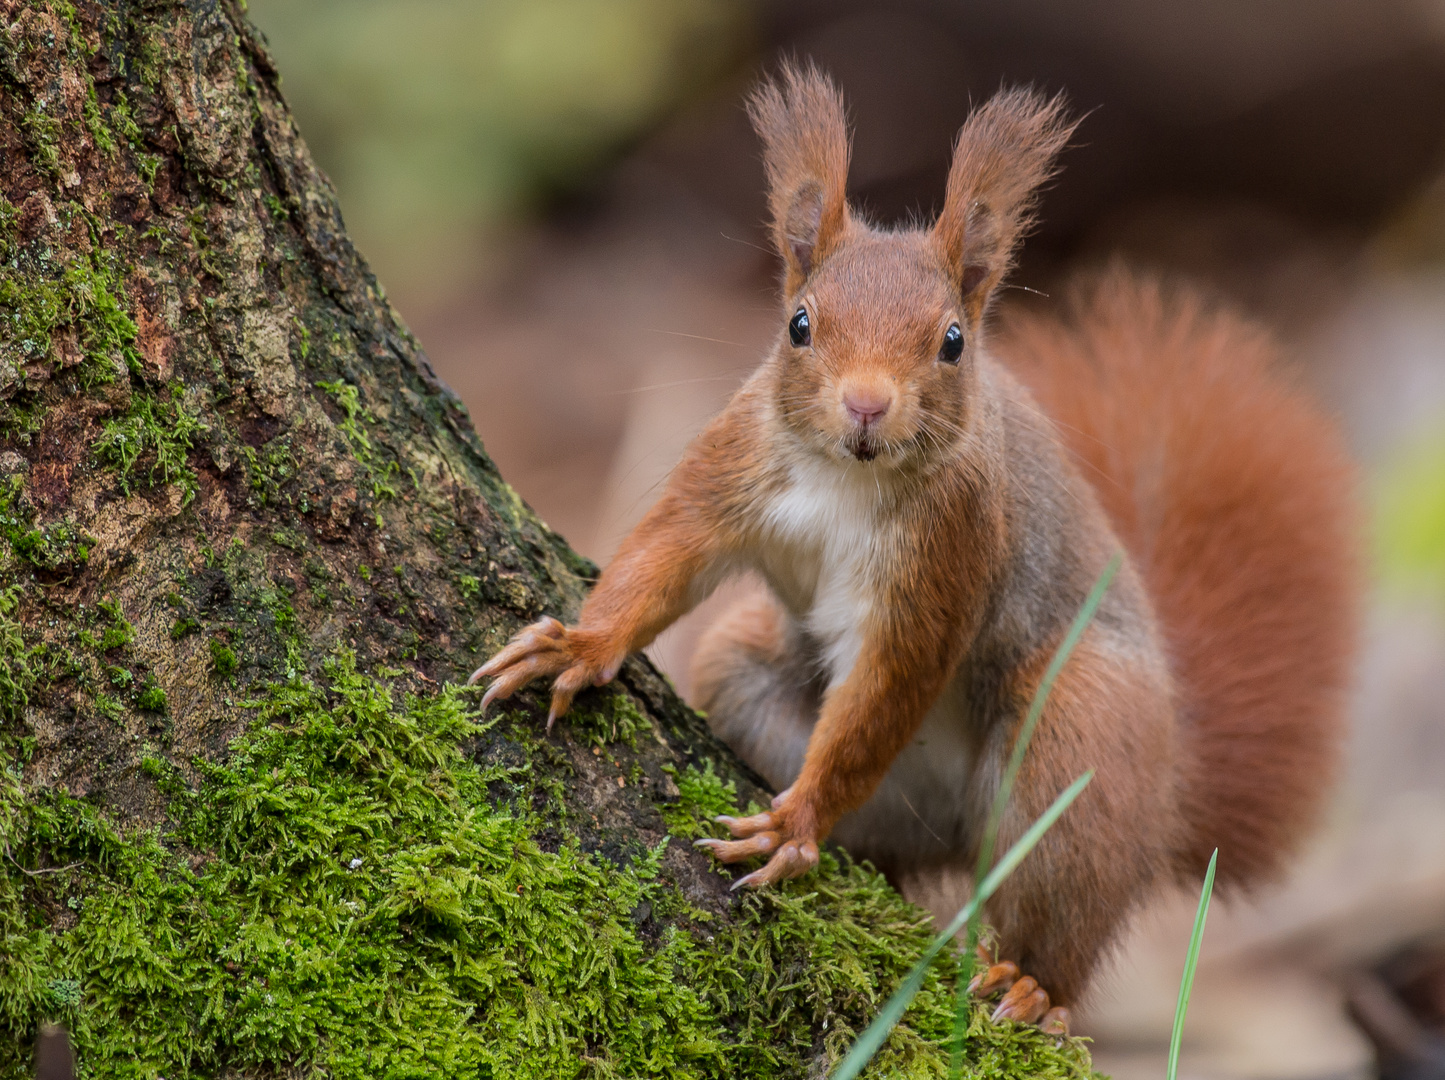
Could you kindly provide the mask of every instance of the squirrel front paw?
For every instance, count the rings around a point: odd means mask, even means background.
[[[695,846],[709,849],[721,863],[734,863],[756,855],[772,854],[769,861],[761,868],[737,879],[730,888],[734,890],[743,886],[759,887],[802,875],[816,866],[820,858],[815,826],[808,824],[809,816],[789,806],[787,790],[772,799],[772,811],[741,818],[722,815],[715,818],[716,822],[727,826],[735,839],[731,841],[713,838],[695,841]]]
[[[469,677],[468,686],[484,678],[495,679],[483,697],[481,707],[484,711],[493,700],[507,698],[537,678],[554,676],[553,691],[547,725],[549,733],[556,719],[567,712],[575,695],[587,685],[603,685],[615,678],[626,656],[626,652],[611,648],[595,633],[567,627],[555,618],[546,617],[516,633],[508,645]]]

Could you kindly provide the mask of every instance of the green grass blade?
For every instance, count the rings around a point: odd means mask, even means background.
[[[1176,1080],[1184,1022],[1200,951],[1205,923],[1212,894],[1218,852],[1217,848],[1211,858],[1204,881],[1178,997],[1169,1051],[1166,1080]]]
[[[832,1075],[832,1080],[854,1080],[886,1040],[889,1033],[904,1013],[921,986],[928,966],[983,905],[1092,780],[1094,774],[1091,770],[1080,777],[1055,799],[1049,808],[1008,851],[984,879],[969,902],[930,944],[898,989],[861,1035]]]
[[[955,1012],[949,1059],[949,1080],[962,1080],[963,1075],[968,1023],[971,1016],[971,996],[969,988],[974,972],[974,952],[970,947],[966,958],[961,965],[956,989]],[[970,939],[975,934],[971,928]]]

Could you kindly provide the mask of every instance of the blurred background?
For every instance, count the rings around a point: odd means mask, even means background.
[[[1045,304],[1071,271],[1114,257],[1194,278],[1275,328],[1303,379],[1341,419],[1363,466],[1372,526],[1375,590],[1345,778],[1326,827],[1285,886],[1213,912],[1187,1031],[1183,1074],[1203,1078],[1445,1077],[1445,0],[796,0],[249,0],[284,75],[283,89],[318,160],[337,185],[351,232],[442,375],[465,398],[487,447],[518,492],[579,549],[602,563],[649,504],[682,447],[755,365],[781,326],[763,223],[762,168],[740,104],[755,74],[785,53],[814,58],[843,84],[857,125],[851,191],[873,218],[886,222],[928,215],[940,201],[951,138],[971,106],[1007,82],[1063,90],[1087,117],[1024,253],[1008,303]],[[1141,922],[1077,1026],[1096,1040],[1097,1066],[1123,1080],[1161,1075],[1194,898],[1164,898]],[[658,643],[655,656],[685,693],[687,659],[704,610]],[[953,902],[957,882],[919,883],[917,898],[941,910]]]

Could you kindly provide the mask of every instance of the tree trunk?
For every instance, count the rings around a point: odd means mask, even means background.
[[[499,477],[459,400],[439,380],[347,238],[332,189],[313,164],[279,94],[277,72],[234,1],[0,3],[0,784],[0,1073],[25,1075],[37,1025],[60,1019],[74,1032],[82,1075],[674,1076],[819,1074],[848,1045],[917,955],[929,923],[868,870],[832,854],[816,876],[762,896],[732,896],[727,876],[689,846],[712,814],[765,793],[643,659],[630,660],[615,686],[582,695],[575,713],[544,738],[536,694],[483,721],[455,682],[526,620],[573,613],[596,570],[549,530]],[[943,966],[876,1066],[890,1075],[942,1075],[940,1044],[952,1021]],[[1004,1033],[974,1018],[973,1053],[1032,1054],[1062,1075],[1087,1060],[1077,1048]]]

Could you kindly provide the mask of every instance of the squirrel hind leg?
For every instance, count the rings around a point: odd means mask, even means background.
[[[702,636],[692,663],[692,704],[707,715],[710,728],[778,792],[792,783],[801,768],[823,693],[806,641],[771,592],[760,583],[733,603]]]
[[[1045,811],[1056,794],[1089,769],[1095,778],[986,903],[985,919],[997,932],[997,955],[1013,961],[1048,993],[1051,1002],[1030,1004],[1015,1018],[1056,1005],[1073,1006],[1082,998],[1098,965],[1117,940],[1132,913],[1169,875],[1171,849],[1180,831],[1175,793],[1169,782],[1173,719],[1167,684],[1113,662],[1114,648],[1103,634],[1086,637],[1055,684],[1004,817],[998,848],[1001,852]]]

